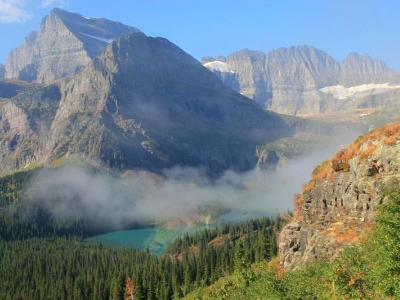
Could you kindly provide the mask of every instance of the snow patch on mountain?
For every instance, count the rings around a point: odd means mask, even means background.
[[[204,64],[204,68],[205,67],[211,71],[217,71],[223,73],[235,73],[226,62],[218,61],[212,61]]]
[[[112,39],[108,39],[92,35],[81,32],[79,32],[79,34],[87,37],[101,41],[106,43],[110,43],[114,40]]]
[[[336,99],[343,100],[351,98],[362,97],[379,94],[395,89],[400,89],[400,85],[392,85],[389,83],[380,83],[378,84],[374,83],[369,84],[365,84],[349,87],[341,86],[343,85],[328,86],[320,89],[320,91],[326,94],[329,94],[336,98]]]

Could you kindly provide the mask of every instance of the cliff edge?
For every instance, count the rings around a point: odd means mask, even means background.
[[[344,246],[359,243],[367,229],[372,226],[377,206],[385,201],[382,191],[383,188],[397,185],[400,178],[400,123],[394,123],[372,131],[356,140],[353,144],[337,153],[332,159],[323,163],[313,171],[312,178],[303,188],[302,192],[295,197],[295,203],[293,220],[282,229],[279,238],[279,258],[285,270],[291,270],[319,258],[335,258]]]

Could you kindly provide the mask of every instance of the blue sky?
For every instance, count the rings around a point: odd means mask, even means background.
[[[112,0],[0,0],[0,33],[1,39],[0,62],[4,62],[7,53],[20,44],[29,32],[38,28],[42,17],[46,15],[51,8],[58,6],[91,17],[104,17],[138,27],[147,34],[153,36],[164,36],[198,59],[207,55],[224,55],[243,48],[247,48],[267,51],[276,48],[297,45],[311,45],[326,51],[340,61],[351,51],[366,53],[384,60],[392,67],[400,70],[400,1],[392,0],[267,0]]]

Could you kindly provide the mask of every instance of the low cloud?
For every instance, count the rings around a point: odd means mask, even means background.
[[[333,147],[322,151],[316,151],[308,155],[286,163],[272,171],[265,171],[257,169],[244,173],[227,172],[217,180],[210,180],[200,170],[188,168],[176,168],[168,170],[161,176],[146,172],[135,172],[123,178],[117,178],[107,175],[97,173],[81,167],[73,166],[68,166],[58,169],[43,170],[34,180],[27,193],[57,217],[64,219],[74,219],[82,217],[92,223],[110,227],[122,227],[134,223],[146,223],[161,222],[177,218],[184,219],[194,218],[205,211],[214,211],[225,212],[219,217],[225,221],[230,221],[234,218],[248,218],[252,216],[268,215],[291,210],[293,197],[308,180],[313,167],[334,153],[337,149]]]

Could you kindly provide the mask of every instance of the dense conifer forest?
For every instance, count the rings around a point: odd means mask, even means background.
[[[235,225],[227,225],[217,228],[207,229],[192,236],[184,236],[173,243],[162,257],[158,257],[147,251],[131,249],[115,248],[85,242],[84,238],[97,231],[83,220],[67,221],[56,220],[46,209],[19,197],[26,176],[22,173],[1,182],[1,193],[16,196],[10,198],[0,212],[0,254],[1,276],[0,299],[124,299],[132,294],[137,299],[170,299],[183,296],[197,288],[211,284],[221,277],[232,273],[237,263],[237,253],[242,253],[241,257],[248,263],[263,261],[276,255],[276,235],[282,224],[281,218],[262,218]]]

